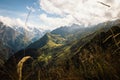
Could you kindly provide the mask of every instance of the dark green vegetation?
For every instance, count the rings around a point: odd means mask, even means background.
[[[77,26],[72,29],[65,27],[60,28],[55,30],[50,33],[48,33],[45,35],[39,40],[34,43],[33,43],[27,47],[25,51],[23,50],[22,50],[18,52],[9,59],[8,60],[1,68],[0,72],[0,76],[1,80],[22,80],[20,79],[24,80],[120,80],[120,52],[120,26],[119,22],[112,24],[111,25],[109,21],[109,24],[98,24],[96,29],[95,27],[89,28],[77,28]],[[20,62],[24,65],[20,66],[22,70],[22,77],[21,77],[19,72],[17,70],[20,68],[16,65]],[[26,60],[24,56],[30,56],[33,57]]]
[[[3,45],[3,44],[0,40],[0,66],[2,66],[3,65],[5,60],[7,60],[7,59],[12,53],[11,49]]]

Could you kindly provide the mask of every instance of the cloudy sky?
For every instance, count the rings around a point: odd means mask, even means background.
[[[105,21],[112,20],[120,18],[120,0],[0,0],[0,21],[4,21],[5,24],[10,26],[15,25],[23,26],[25,25],[25,21],[27,16],[29,12],[30,11],[31,11],[27,24],[27,25],[32,26],[39,27],[43,29],[51,29],[51,30],[56,28],[62,26],[70,25],[74,23],[77,24],[81,24],[87,26],[97,24]]]

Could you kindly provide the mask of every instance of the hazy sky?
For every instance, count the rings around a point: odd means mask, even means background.
[[[100,23],[106,21],[110,20],[117,19],[120,17],[120,0],[0,0],[0,21],[2,21],[6,24],[11,26],[14,25],[24,26],[26,17],[28,13],[30,10],[32,11],[29,17],[28,25],[31,26],[39,27],[45,29],[53,29],[61,26],[70,25],[74,23],[78,24],[91,25]]]

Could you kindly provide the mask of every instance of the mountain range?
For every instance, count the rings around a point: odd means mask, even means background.
[[[120,60],[120,20],[116,20],[114,21],[110,21],[89,27],[85,27],[82,25],[78,25],[74,24],[70,26],[66,26],[58,28],[48,33],[47,33],[42,37],[36,41],[27,46],[26,48],[17,52],[13,55],[3,64],[4,66],[0,68],[0,78],[1,76],[3,80],[16,80],[20,79],[25,80],[72,80],[120,80],[120,75],[119,77],[120,71],[119,66]]]

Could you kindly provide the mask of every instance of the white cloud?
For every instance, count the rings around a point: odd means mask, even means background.
[[[67,25],[71,25],[71,22],[75,21],[74,20],[72,16],[70,15],[68,15],[63,18],[57,18],[49,17],[45,14],[42,14],[39,16],[41,21],[45,24],[51,27],[48,28],[54,29],[58,27]]]
[[[78,24],[91,25],[100,23],[106,21],[114,19],[120,18],[120,0],[39,0],[40,8],[35,9],[37,4],[34,4],[34,8],[32,7],[27,6],[26,8],[29,10],[30,10],[35,13],[32,13],[30,14],[29,19],[27,24],[28,26],[32,26],[39,27],[45,29],[51,29],[51,30],[61,26],[70,25],[74,23]],[[6,12],[9,17],[0,16],[0,21],[2,21],[6,24],[10,26],[15,25],[24,26],[25,24],[25,20],[28,14],[29,13],[21,13],[15,12],[16,16],[15,17],[14,12],[11,12],[11,10],[8,14],[6,9],[6,11],[2,10],[0,10],[1,15],[2,14]],[[102,2],[106,4],[111,6],[112,7],[108,7],[98,2]],[[10,15],[10,14],[14,14],[11,17]],[[45,11],[41,11],[41,9],[43,10]],[[9,18],[12,17],[13,16],[14,18]],[[20,18],[15,18],[17,17],[19,17]]]
[[[30,11],[35,12],[36,10],[32,7],[26,6],[26,10],[27,9]]]
[[[34,21],[28,22],[26,27],[25,25],[25,21],[19,18],[13,18],[2,16],[0,16],[0,22],[2,22],[6,25],[10,27],[14,26],[23,27],[24,27],[26,30],[28,25],[29,27],[34,28],[35,27],[42,30],[46,30],[50,29],[50,27],[46,25],[42,24],[35,23]]]
[[[48,23],[50,26],[54,26],[55,24],[55,28],[57,26],[66,25],[72,23],[70,24],[75,23],[76,23],[76,21],[82,24],[88,25],[91,24],[91,25],[93,24],[97,24],[101,22],[103,22],[109,20],[120,18],[120,0],[40,0],[40,7],[45,11],[50,14],[56,14],[61,16],[64,18],[60,18],[48,17],[47,14],[44,14],[40,15],[40,19],[44,22]],[[111,6],[109,7],[108,7],[100,3],[97,2],[99,1],[104,3],[106,4]]]
[[[50,0],[40,0],[40,4],[42,9],[49,13],[51,13],[62,14],[60,10],[61,9],[59,9],[52,4]]]
[[[0,16],[0,21],[4,23],[5,25],[12,26],[16,26],[14,25],[20,26],[24,26],[24,22],[19,18],[16,18],[18,19],[8,17]]]

